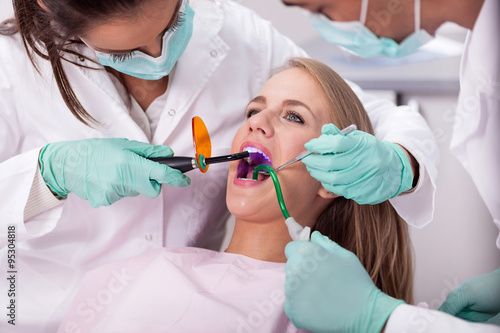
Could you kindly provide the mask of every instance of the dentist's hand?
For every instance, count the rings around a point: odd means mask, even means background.
[[[483,322],[491,324],[495,324],[500,326],[500,268],[495,271],[487,274],[471,278],[454,289],[450,293],[445,301],[441,306],[439,310],[469,321],[476,322]]]
[[[165,157],[174,155],[172,151],[168,146],[155,146],[145,143],[123,139],[105,138],[51,143],[43,148],[39,158],[42,176],[46,184],[53,192],[62,197],[66,197],[71,192],[88,201],[93,208],[110,205],[122,198],[136,196],[140,194],[153,199],[159,195],[163,183],[172,186],[184,187],[190,185],[190,179],[179,171],[146,159],[150,157]]]
[[[410,162],[404,150],[396,144],[378,140],[373,135],[360,131],[355,131],[346,135],[339,134],[339,130],[334,124],[327,124],[322,127],[322,134],[319,138],[313,139],[304,145],[306,149],[316,154],[310,155],[302,160],[312,177],[320,181],[325,189],[348,199],[352,199],[360,204],[376,204],[397,196],[402,192],[412,189],[413,174]]]
[[[316,231],[312,234],[310,242],[300,241],[289,242],[284,251],[288,259],[285,268],[285,291],[286,299],[284,309],[287,316],[297,328],[301,328],[314,332],[380,332],[392,312],[396,307],[404,302],[386,295],[377,288],[355,254],[343,248],[320,233]]]

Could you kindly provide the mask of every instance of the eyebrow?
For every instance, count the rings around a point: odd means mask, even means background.
[[[266,99],[264,96],[258,96],[254,98],[247,104],[247,106],[254,102],[261,103],[266,103],[267,100]]]
[[[297,100],[285,100],[284,102],[283,100],[282,106],[301,106],[305,108],[314,116],[314,115],[309,106],[302,102]]]
[[[163,31],[158,34],[158,36],[163,35],[167,30],[171,28],[177,19],[179,14],[180,6],[183,0],[179,0],[176,7],[175,11],[174,11],[176,14],[172,16],[172,17]],[[123,50],[116,50],[104,49],[97,47],[93,47],[93,49],[99,52],[108,53],[129,53],[138,49],[140,48],[138,46],[138,48]]]
[[[291,2],[284,0],[282,0],[282,3],[286,6],[298,6],[307,5],[310,3],[305,2],[299,3]]]
[[[282,107],[285,106],[301,106],[307,109],[312,115],[312,116],[316,118],[309,106],[304,103],[300,101],[291,99],[287,99],[282,102]],[[247,106],[254,102],[259,103],[266,103],[266,97],[262,96],[257,96],[250,101]]]

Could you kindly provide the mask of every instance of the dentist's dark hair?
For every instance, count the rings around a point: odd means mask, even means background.
[[[371,277],[377,287],[390,296],[403,300],[409,304],[413,304],[413,273],[412,250],[407,224],[398,214],[388,200],[376,205],[361,205],[351,200],[339,196],[321,213],[313,229],[319,231],[343,247],[355,253]],[[329,103],[331,117],[330,121],[340,128],[344,128],[352,124],[356,124],[359,130],[374,134],[373,128],[369,118],[362,104],[356,95],[344,80],[332,69],[319,61],[303,58],[294,58],[289,61],[287,68],[298,68],[307,72],[319,85],[323,91]]]
[[[84,108],[75,94],[63,66],[63,60],[81,67],[92,68],[74,62],[64,57],[66,53],[89,59],[75,51],[72,45],[83,43],[77,38],[87,30],[100,24],[111,18],[118,16],[122,17],[135,16],[145,0],[37,0],[13,0],[14,17],[5,21],[0,24],[0,35],[13,35],[19,33],[31,62],[39,74],[38,58],[49,61],[57,84],[63,99],[69,109],[78,120],[87,125],[97,122]]]

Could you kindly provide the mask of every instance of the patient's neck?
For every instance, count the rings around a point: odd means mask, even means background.
[[[284,251],[286,244],[291,241],[289,234],[283,219],[279,221],[260,223],[244,221],[236,219],[234,231],[229,245],[226,252],[230,253],[241,254],[259,260],[274,262],[286,262]]]

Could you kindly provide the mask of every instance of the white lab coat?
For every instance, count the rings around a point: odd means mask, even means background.
[[[486,0],[476,22],[473,31],[469,32],[462,61],[461,76],[461,87],[455,120],[454,133],[451,144],[451,148],[457,157],[471,175],[474,182],[493,217],[495,224],[500,228],[500,98],[500,43],[497,35],[500,30],[500,3],[496,0]],[[405,332],[409,333],[416,332],[436,333],[459,332],[500,332],[500,326],[473,324],[441,312],[423,309],[407,305],[400,305],[391,315],[385,330],[386,333]],[[500,248],[500,235],[497,241],[497,247]],[[472,220],[470,227],[474,227]]]
[[[495,224],[500,230],[500,44],[498,36],[500,29],[500,3],[496,0],[486,0],[474,27],[473,31],[469,34],[462,61],[461,72],[461,88],[455,120],[453,137],[451,143],[451,150],[467,170],[493,218]],[[497,246],[500,250],[500,234],[497,240]]]
[[[385,328],[385,333],[474,333],[500,333],[500,327],[495,325],[475,323],[469,322],[440,311],[422,308],[405,304],[401,304],[393,312],[390,317]]]
[[[64,62],[65,69],[77,96],[85,108],[101,124],[92,128],[83,125],[69,112],[60,95],[47,62],[38,61],[42,76],[38,75],[27,58],[19,37],[0,37],[0,192],[2,203],[0,209],[0,269],[5,272],[7,265],[6,233],[8,225],[16,225],[16,247],[17,293],[15,298],[17,313],[16,332],[54,332],[58,325],[84,273],[100,265],[162,247],[193,246],[218,249],[224,233],[224,221],[228,213],[225,205],[226,165],[212,165],[206,175],[196,171],[188,173],[192,180],[191,186],[184,188],[163,187],[161,195],[153,200],[143,197],[125,198],[108,207],[92,209],[88,203],[72,194],[59,205],[23,222],[23,212],[37,168],[39,148],[50,142],[105,137],[118,137],[170,146],[178,156],[193,156],[191,133],[191,117],[200,116],[205,122],[212,138],[213,155],[228,153],[236,129],[243,123],[246,104],[256,95],[269,76],[271,69],[281,66],[290,56],[305,56],[304,52],[249,10],[229,1],[192,0],[191,5],[195,11],[193,37],[176,67],[156,130],[152,134],[148,119],[138,105],[129,108],[112,81],[112,77],[103,70],[86,69]],[[394,204],[397,210],[412,223],[423,225],[432,218],[434,187],[437,153],[430,129],[419,115],[367,95],[353,85],[369,113],[379,138],[400,143],[412,152],[421,165],[419,186],[416,191],[398,198]],[[5,278],[0,281],[0,304],[8,304]],[[81,52],[95,59],[94,52],[82,45]],[[89,61],[67,54],[68,59],[92,65]],[[11,327],[2,318],[0,326],[2,332]],[[425,151],[430,143],[431,151]]]

